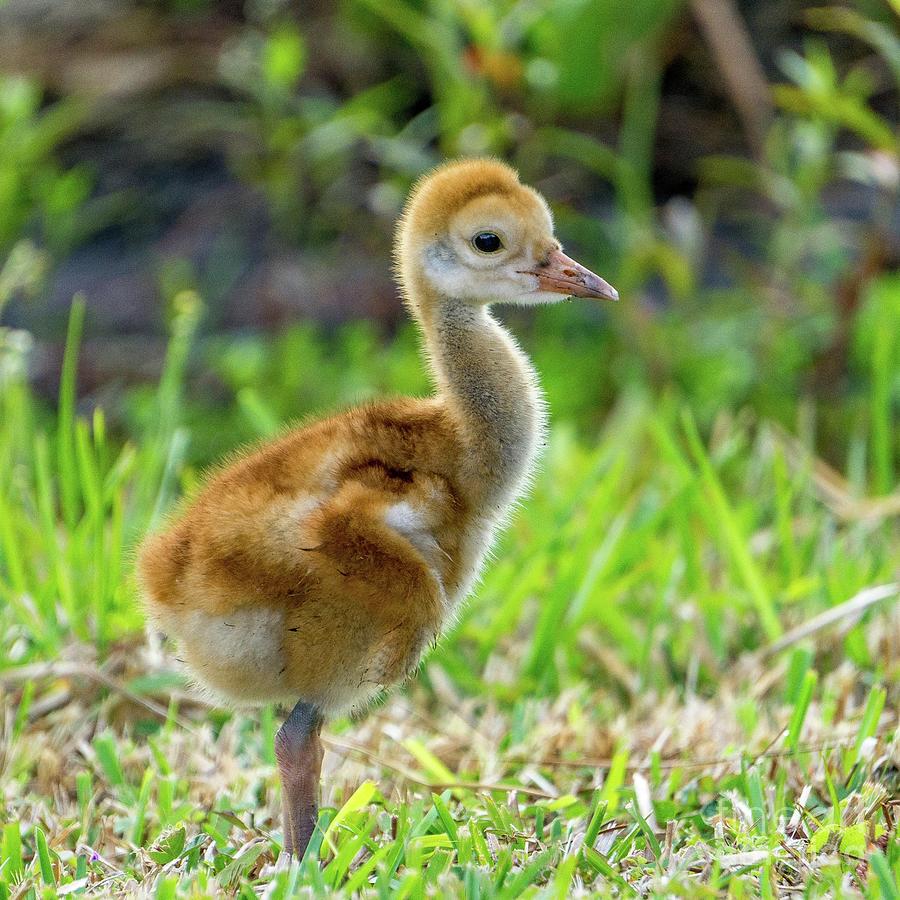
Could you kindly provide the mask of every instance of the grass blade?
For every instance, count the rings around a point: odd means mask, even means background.
[[[75,424],[74,420],[78,356],[85,315],[85,300],[83,295],[76,295],[71,306],[60,381],[57,432],[57,458],[61,505],[65,522],[69,528],[74,528],[78,513],[80,490],[75,458]]]
[[[726,493],[704,448],[694,419],[689,410],[685,409],[682,418],[682,422],[690,450],[699,469],[715,514],[715,522],[720,527],[723,541],[749,593],[767,637],[771,640],[777,639],[783,632],[765,582],[748,549],[748,542],[742,534],[740,526],[728,500]]]

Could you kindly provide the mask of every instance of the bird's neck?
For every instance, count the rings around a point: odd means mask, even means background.
[[[491,315],[486,306],[479,306],[453,299],[432,297],[432,301],[419,306],[415,311],[424,335],[430,363],[440,395],[461,424],[467,452],[466,465],[473,467],[474,481],[484,487],[482,498],[486,513],[501,512],[521,493],[531,473],[545,430],[545,405],[536,374],[529,361],[510,335]]]

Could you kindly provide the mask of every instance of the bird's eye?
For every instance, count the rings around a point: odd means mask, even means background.
[[[488,231],[478,232],[473,238],[471,242],[474,248],[480,252],[485,253],[496,253],[504,247],[501,239],[496,233]]]

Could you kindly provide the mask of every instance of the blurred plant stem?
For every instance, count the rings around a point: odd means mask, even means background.
[[[774,113],[769,86],[738,9],[731,0],[691,0],[691,7],[726,85],[742,124],[749,145],[755,157],[761,160],[764,150],[765,137],[773,121]]]

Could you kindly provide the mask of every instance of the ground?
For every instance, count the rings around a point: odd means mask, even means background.
[[[172,647],[142,629],[128,548],[175,495],[171,460],[185,439],[178,428],[112,451],[101,419],[79,423],[64,400],[52,457],[18,394],[7,393],[3,453],[11,457],[8,500],[0,505],[0,539],[5,547],[2,694],[2,786],[5,809],[0,897],[54,896],[80,891],[95,896],[283,896],[334,889],[344,896],[688,895],[897,897],[900,625],[897,601],[895,495],[868,499],[781,428],[750,417],[720,415],[705,439],[684,406],[637,395],[623,399],[593,442],[557,426],[533,494],[517,513],[471,603],[410,683],[360,719],[329,724],[320,835],[301,867],[280,866],[279,796],[272,742],[279,712],[237,713],[212,708],[190,689]],[[61,502],[59,519],[46,518],[48,483]],[[33,463],[19,445],[37,447]]]

